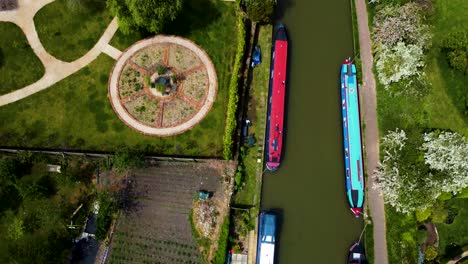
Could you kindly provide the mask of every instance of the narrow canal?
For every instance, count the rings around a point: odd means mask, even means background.
[[[282,211],[282,223],[278,250],[276,255],[277,263],[314,263],[341,264],[345,262],[348,248],[353,241],[358,238],[362,227],[362,219],[355,219],[349,209],[345,195],[343,169],[341,116],[340,112],[339,71],[342,61],[353,54],[351,17],[349,0],[312,1],[308,0],[282,0],[280,6],[290,40],[290,45],[287,116],[286,137],[282,166],[276,173],[266,172],[264,176],[262,204],[262,209],[276,208]]]

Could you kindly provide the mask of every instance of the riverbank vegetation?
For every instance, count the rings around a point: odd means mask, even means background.
[[[389,263],[418,263],[418,259],[426,257],[427,263],[438,263],[454,257],[462,248],[468,244],[466,227],[457,225],[466,209],[466,202],[453,202],[463,200],[468,186],[468,167],[466,160],[468,149],[468,111],[467,88],[468,77],[464,72],[466,46],[464,39],[468,18],[463,11],[467,6],[466,1],[411,1],[407,0],[393,1],[372,1],[369,5],[377,82],[379,128],[382,138],[381,143],[381,163],[376,176],[386,202],[387,236]],[[433,232],[426,230],[426,226],[434,222],[439,230],[439,237],[436,244],[431,238]],[[451,246],[459,250],[452,251]]]
[[[0,263],[29,263],[33,260],[38,263],[66,262],[73,246],[71,238],[77,237],[83,228],[83,224],[88,214],[91,202],[95,192],[92,180],[95,164],[81,159],[54,159],[38,154],[21,153],[16,157],[0,157],[0,196],[1,200],[0,211]],[[60,173],[48,171],[47,164],[57,164],[61,166]],[[74,225],[73,229],[69,229],[69,225]]]

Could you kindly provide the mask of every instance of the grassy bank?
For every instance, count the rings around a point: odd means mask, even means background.
[[[408,133],[439,129],[454,131],[468,137],[468,117],[466,113],[466,106],[468,91],[468,77],[450,68],[441,47],[441,41],[448,33],[459,30],[463,30],[468,21],[465,10],[468,6],[468,2],[461,0],[441,0],[433,2],[433,11],[428,22],[431,26],[432,35],[432,45],[427,53],[424,71],[427,80],[420,96],[411,96],[397,95],[388,91],[377,81],[378,116],[380,135],[385,135],[389,130],[402,129]],[[426,232],[418,229],[423,223],[418,221],[414,214],[407,215],[396,212],[393,208],[386,206],[387,239],[389,263],[417,263],[417,259],[419,247],[426,237]],[[468,243],[466,225],[462,226],[458,219],[462,219],[468,207],[467,202],[458,202],[452,211],[457,215],[454,222],[450,224],[442,220],[442,224],[437,224],[440,238],[439,245],[439,260],[448,261],[450,246],[460,249]],[[433,209],[431,216],[422,222],[432,221],[434,222],[449,209]],[[401,0],[396,2],[384,0],[379,2],[380,6],[387,4],[405,4],[408,0]],[[370,24],[377,9],[375,5],[369,5]],[[438,201],[448,207],[457,199],[452,199],[445,202]],[[396,84],[396,90],[406,89],[403,85]]]
[[[360,56],[360,51],[359,34],[357,17],[356,13],[355,0],[351,0],[350,2],[350,6],[352,22],[353,38],[354,58],[354,62],[356,66],[357,70],[357,78],[360,83],[362,83],[362,64]]]
[[[70,62],[75,60],[81,57],[89,51],[97,42],[112,19],[112,18],[105,5],[105,1],[94,1],[91,3],[82,1],[72,7],[69,3],[73,1],[61,0],[57,0],[47,5],[38,12],[34,18],[35,25],[40,39],[45,48],[50,54],[59,59]]]
[[[259,188],[261,184],[260,180],[257,176],[258,170],[258,165],[257,158],[262,157],[262,154],[259,149],[259,145],[263,145],[263,142],[258,142],[261,138],[263,141],[265,131],[266,107],[266,99],[268,95],[268,88],[271,51],[271,41],[272,27],[269,25],[259,27],[258,45],[260,46],[262,53],[262,63],[253,69],[253,76],[249,92],[249,101],[247,117],[253,123],[249,128],[249,133],[254,135],[256,141],[255,145],[247,150],[247,155],[242,159],[245,166],[244,177],[244,185],[242,189],[234,195],[233,200],[234,204],[247,205],[258,205],[260,192]],[[257,200],[254,199],[257,192]]]
[[[5,22],[0,22],[0,95],[16,90],[32,83],[40,79],[44,75],[45,70],[39,58],[35,55],[21,29],[13,23]]]

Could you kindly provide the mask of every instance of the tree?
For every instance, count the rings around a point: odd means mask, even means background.
[[[399,212],[408,214],[417,210],[422,211],[431,206],[435,201],[440,192],[431,185],[431,179],[428,174],[427,168],[422,164],[412,159],[417,159],[418,153],[414,153],[415,148],[412,144],[408,144],[408,138],[403,130],[396,129],[395,131],[389,131],[387,135],[382,139],[382,144],[384,156],[374,176],[376,182],[373,187],[380,190],[384,197],[385,202],[391,205]]]
[[[423,136],[424,142],[422,145],[422,149],[424,152],[424,159],[431,169],[442,171],[444,176],[440,180],[441,187],[443,192],[451,192],[455,194],[468,186],[468,141],[458,133],[456,133],[441,131],[443,132],[435,132],[425,133]]]
[[[446,54],[448,60],[451,67],[464,73],[464,74],[468,74],[468,30],[463,31],[459,31],[450,33],[443,39],[442,43],[442,47]]]
[[[255,22],[263,23],[267,23],[271,22],[272,19],[275,11],[276,4],[276,0],[246,0],[242,2],[242,4],[249,18],[250,19]]]
[[[421,48],[425,48],[428,44],[430,39],[430,33],[429,26],[424,23],[423,9],[420,4],[414,2],[410,2],[402,6],[390,5],[385,6],[377,12],[373,21],[374,26],[373,29],[373,37],[375,42],[379,45],[385,45],[391,48],[401,42],[418,46]]]
[[[166,22],[173,21],[182,8],[183,0],[107,0],[107,6],[113,15],[117,16],[118,20],[119,26],[123,33],[128,34],[133,29],[143,28],[150,32],[159,33]]]
[[[391,83],[395,83],[411,77],[421,77],[421,69],[424,65],[423,58],[423,51],[421,47],[411,44],[407,45],[400,41],[394,48],[386,45],[381,45],[377,55],[376,68],[380,82],[388,88]]]

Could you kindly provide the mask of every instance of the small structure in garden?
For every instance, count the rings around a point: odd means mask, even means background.
[[[111,74],[109,82],[109,95],[113,109],[125,124],[145,134],[159,136],[168,136],[181,133],[189,129],[201,121],[209,111],[215,99],[217,90],[217,78],[215,69],[208,55],[199,47],[191,41],[179,37],[159,35],[136,43],[125,51],[118,60]]]

